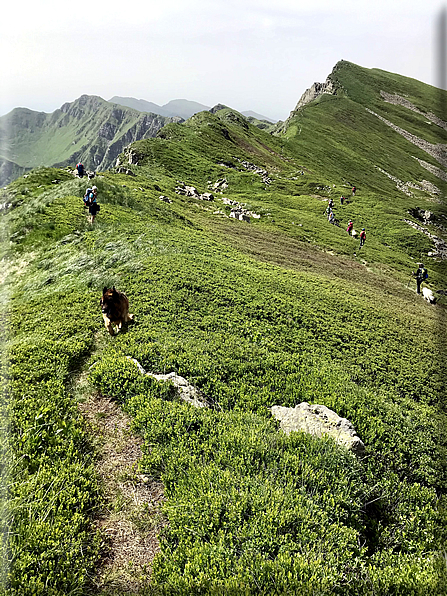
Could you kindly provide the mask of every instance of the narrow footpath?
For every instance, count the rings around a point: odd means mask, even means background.
[[[88,431],[97,454],[96,470],[102,481],[104,504],[101,513],[96,520],[96,525],[105,537],[101,562],[92,580],[93,593],[122,594],[137,594],[150,580],[152,561],[160,549],[157,536],[165,522],[159,510],[163,499],[163,485],[138,472],[137,466],[142,454],[141,448],[144,441],[141,437],[130,432],[131,420],[114,401],[96,392],[92,393],[88,381],[88,374],[85,370],[78,379],[76,389],[80,411],[86,422]]]

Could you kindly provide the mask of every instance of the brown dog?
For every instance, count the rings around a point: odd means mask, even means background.
[[[134,315],[129,313],[129,301],[127,297],[124,293],[116,290],[114,286],[111,288],[104,287],[103,291],[103,295],[100,300],[100,303],[105,326],[111,335],[115,334],[113,325],[118,325],[117,334],[121,329],[123,324],[126,324],[134,320]]]

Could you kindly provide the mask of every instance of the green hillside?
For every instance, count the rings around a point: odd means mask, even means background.
[[[67,594],[244,595],[444,596],[447,577],[442,551],[446,540],[445,263],[442,250],[446,213],[442,181],[411,156],[442,169],[442,164],[365,110],[365,106],[427,142],[443,144],[444,130],[402,105],[383,103],[379,91],[401,95],[424,112],[437,114],[433,88],[390,74],[339,62],[335,95],[325,94],[296,111],[275,136],[264,131],[230,108],[197,114],[184,123],[169,123],[154,137],[131,144],[118,158],[133,172],[102,171],[95,179],[101,211],[90,226],[81,200],[86,186],[66,169],[36,168],[2,190],[2,377],[3,447],[2,583],[4,595]],[[273,405],[292,407],[302,402],[325,405],[351,421],[365,445],[365,454],[358,459],[334,441],[296,432],[285,436],[270,411]],[[118,437],[117,427],[106,429],[104,410],[93,409],[105,395],[132,420],[124,449],[141,443],[138,468],[115,474],[118,489],[111,495],[102,470],[108,435]],[[104,285],[126,291],[136,322],[112,338],[104,328],[98,302]],[[197,408],[179,398],[172,385],[142,374],[131,358],[154,374],[175,372],[203,393],[210,407]],[[423,301],[410,274],[423,258],[437,305]],[[348,220],[368,232],[364,248],[345,232]],[[132,547],[118,552],[116,542],[127,532],[133,535]],[[324,212],[331,197],[339,226],[329,224]],[[402,181],[414,183],[402,190],[375,165]],[[229,216],[238,209],[250,222]]]

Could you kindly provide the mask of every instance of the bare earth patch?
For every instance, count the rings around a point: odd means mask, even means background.
[[[86,400],[78,404],[95,443],[99,457],[96,468],[103,482],[105,505],[102,514],[96,521],[97,527],[105,536],[105,547],[101,563],[93,580],[94,587],[103,594],[136,594],[150,581],[151,565],[155,556],[160,549],[157,536],[164,523],[159,508],[163,500],[163,485],[137,472],[137,465],[142,455],[141,447],[144,440],[131,432],[129,418],[116,403],[104,396],[95,393],[88,396]],[[80,384],[86,384],[86,378],[80,378]]]

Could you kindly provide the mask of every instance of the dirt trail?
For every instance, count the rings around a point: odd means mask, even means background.
[[[159,508],[163,500],[163,485],[137,472],[137,464],[142,455],[143,439],[130,431],[130,419],[115,402],[97,393],[92,394],[88,387],[87,373],[83,373],[77,382],[78,390],[84,394],[84,399],[79,401],[79,408],[87,424],[88,429],[98,455],[96,469],[102,481],[105,500],[105,506],[96,521],[97,528],[101,530],[105,536],[105,548],[100,565],[92,582],[94,591],[121,594],[137,594],[150,580],[152,562],[159,549],[157,536],[164,523]]]

